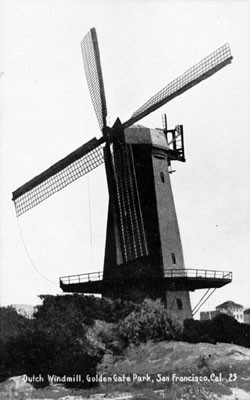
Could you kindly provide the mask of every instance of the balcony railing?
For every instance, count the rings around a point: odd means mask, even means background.
[[[204,279],[204,280],[209,279],[222,279],[232,280],[232,272],[226,271],[209,270],[201,269],[164,269],[164,278],[191,278],[199,280]],[[88,282],[101,281],[103,278],[103,272],[93,272],[89,273],[74,275],[60,277],[60,283],[64,285],[83,283]]]
[[[60,277],[60,283],[65,284],[76,284],[85,282],[98,281],[102,280],[103,278],[103,272],[93,272],[91,273],[87,273],[83,274],[66,276]]]
[[[232,280],[232,272],[226,271],[211,270],[199,269],[164,269],[164,277],[167,278],[178,278],[185,277],[189,278],[206,279],[227,279]]]

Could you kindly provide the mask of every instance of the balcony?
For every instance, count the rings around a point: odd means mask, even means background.
[[[96,294],[98,293],[102,293],[103,289],[103,272],[91,272],[93,273],[88,273],[76,275],[66,276],[60,277],[60,285],[61,289],[65,292],[88,293]]]
[[[231,282],[232,280],[232,272],[200,269],[165,269],[162,277],[152,275],[152,272],[146,275],[144,274],[142,277],[134,276],[130,272],[130,276],[124,275],[122,279],[120,276],[116,279],[107,279],[103,280],[103,272],[95,272],[76,275],[66,276],[60,278],[60,287],[65,292],[69,292],[101,294],[108,288],[116,287],[120,287],[126,290],[126,287],[133,285],[136,287],[142,282],[147,285],[164,288],[165,290],[172,291],[177,291],[182,290],[193,291],[198,289],[213,288],[219,288]]]
[[[231,282],[232,280],[232,272],[228,271],[209,270],[201,269],[164,269],[164,282],[166,279],[167,289],[170,290],[172,289],[168,286],[172,286],[174,288],[171,290],[184,290],[193,291],[198,289],[213,288],[219,288]]]

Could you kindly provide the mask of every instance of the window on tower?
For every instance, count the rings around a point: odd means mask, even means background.
[[[160,172],[161,183],[162,181],[164,184],[165,180],[165,177],[163,172]]]
[[[177,300],[177,306],[179,310],[182,310],[183,308],[182,300],[179,298],[175,299]]]
[[[171,253],[172,258],[172,262],[175,266],[176,264],[176,260],[175,253]]]

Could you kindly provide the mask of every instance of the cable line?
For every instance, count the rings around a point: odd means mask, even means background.
[[[33,268],[43,279],[52,284],[54,284],[58,285],[58,282],[53,281],[49,279],[38,270],[33,261],[30,255],[25,242],[22,232],[18,217],[17,219],[16,217],[17,221],[18,227],[22,242],[27,256]]]

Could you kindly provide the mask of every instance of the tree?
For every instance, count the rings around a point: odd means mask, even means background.
[[[89,304],[85,308],[81,300],[81,296],[67,296],[43,296],[43,303],[38,309],[31,324],[27,324],[24,329],[19,331],[16,335],[9,336],[4,343],[4,347],[1,352],[2,358],[0,362],[0,368],[3,378],[15,375],[27,374],[29,376],[42,374],[44,381],[44,385],[48,383],[47,376],[53,374],[58,376],[79,374],[83,376],[87,373],[94,374],[96,365],[103,355],[100,349],[96,349],[87,341],[86,334],[88,328],[93,322],[91,307],[91,299],[85,302]],[[84,382],[73,382],[74,386],[89,386]]]

